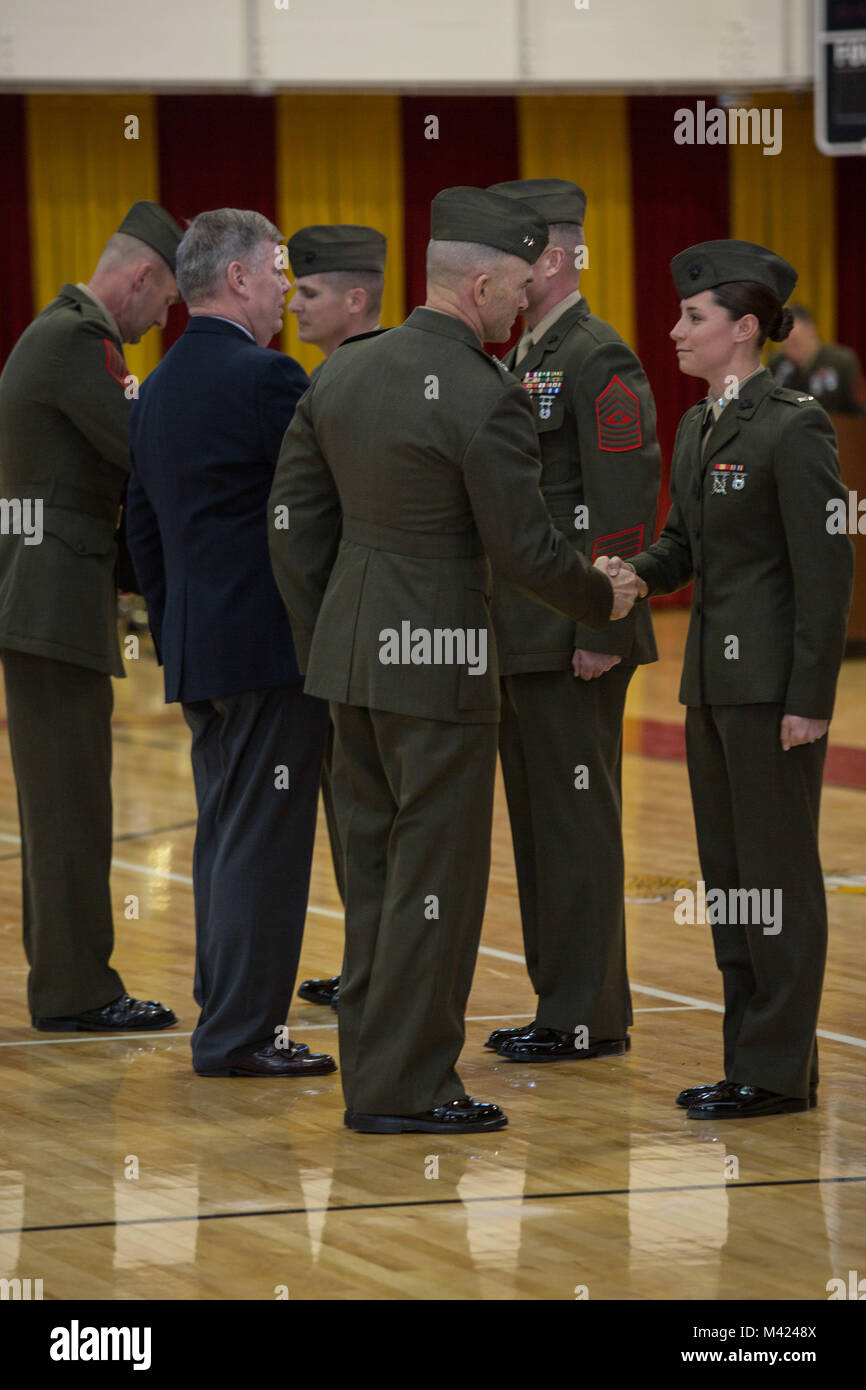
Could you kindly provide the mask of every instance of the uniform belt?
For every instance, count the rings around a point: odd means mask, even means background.
[[[456,533],[440,533],[410,532],[349,517],[343,517],[342,539],[373,549],[418,558],[448,559],[453,558],[472,558],[484,554],[480,539],[475,530]]]
[[[119,501],[89,493],[81,489],[66,485],[60,485],[53,488],[50,495],[45,500],[46,505],[61,507],[81,512],[98,519],[110,521],[119,525],[121,508]]]

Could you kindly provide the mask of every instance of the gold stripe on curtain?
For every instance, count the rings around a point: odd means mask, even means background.
[[[34,94],[27,98],[28,156],[34,304],[39,311],[54,298],[63,283],[88,280],[105,245],[132,204],[141,199],[158,201],[156,106],[153,96],[132,93],[116,95]],[[157,365],[162,353],[161,330],[153,328],[138,344],[124,348],[129,371],[142,379]],[[125,139],[125,117],[138,116],[138,139]]]
[[[791,299],[811,308],[823,338],[833,342],[836,330],[836,296],[834,160],[818,151],[814,145],[812,96],[776,91],[754,93],[748,105],[781,111],[782,144],[779,155],[765,155],[761,144],[730,145],[730,179],[731,237],[761,243],[789,260],[800,276]],[[767,343],[767,352],[778,351],[778,345]]]
[[[517,97],[521,178],[554,177],[576,181],[587,194],[586,236],[589,260],[581,275],[581,287],[594,313],[610,323],[630,345],[635,343],[634,258],[627,97],[620,95],[550,95],[524,94]]]
[[[352,223],[374,226],[386,236],[388,244],[382,321],[386,326],[399,324],[404,319],[404,242],[401,113],[399,96],[356,94],[283,94],[276,97],[277,185],[278,223],[287,238],[305,224]],[[319,347],[299,342],[295,316],[287,313],[282,338],[282,347],[309,372],[323,360]]]

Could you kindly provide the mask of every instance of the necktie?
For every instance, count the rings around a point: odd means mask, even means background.
[[[519,365],[528,352],[532,344],[532,337],[531,333],[525,333],[519,341],[516,349],[515,366]]]

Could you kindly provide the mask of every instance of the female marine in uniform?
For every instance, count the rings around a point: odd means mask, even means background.
[[[853,548],[848,537],[827,532],[828,504],[847,495],[840,478],[834,431],[824,409],[806,394],[778,387],[759,359],[763,343],[785,339],[792,323],[791,310],[782,308],[798,277],[789,263],[760,245],[727,239],[689,247],[670,263],[682,310],[672,333],[681,372],[706,379],[710,395],[686,413],[679,426],[671,469],[672,510],[657,541],[633,561],[652,594],[670,593],[695,580],[680,697],[686,707],[687,759],[707,908],[724,989],[724,1081],[683,1091],[676,1099],[692,1118],[733,1118],[803,1111],[818,1102],[816,1030],[827,944],[826,902],[818,846],[818,816],[827,734],[843,652],[853,567]]]

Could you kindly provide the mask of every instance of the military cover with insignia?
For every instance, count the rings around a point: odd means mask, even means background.
[[[672,506],[662,533],[632,564],[654,593],[670,593],[693,581],[694,587],[680,693],[686,712],[687,758],[703,880],[706,888],[779,893],[784,918],[776,930],[742,917],[712,927],[724,991],[724,1082],[687,1088],[676,1099],[692,1118],[718,1119],[800,1112],[817,1103],[816,1029],[826,949],[826,905],[817,838],[822,775],[851,592],[852,548],[848,537],[830,536],[825,525],[828,501],[844,497],[832,424],[812,397],[778,386],[759,360],[764,339],[785,340],[792,314],[782,307],[798,278],[792,265],[764,246],[733,240],[702,243],[676,255],[670,265],[681,301],[679,320],[671,332],[682,372],[707,380],[711,394],[685,414],[678,429],[671,468]]]
[[[500,749],[514,847],[526,960],[538,1001],[534,1030],[495,1030],[489,1042],[503,1057],[525,1061],[568,1060],[627,1051],[631,1011],[625,957],[621,820],[618,794],[624,700],[635,666],[657,658],[649,610],[640,604],[626,620],[596,631],[569,622],[500,581],[494,584],[493,612],[503,678]],[[551,237],[533,272],[526,331],[508,360],[533,405],[542,459],[541,491],[556,526],[590,561],[606,555],[635,556],[653,533],[660,469],[654,400],[639,360],[615,330],[592,313],[578,285],[586,196],[578,185],[562,179],[529,179],[494,185],[494,190],[547,218]],[[588,789],[577,790],[572,769],[576,761],[587,765]],[[575,1048],[576,1026],[588,1029],[588,1048]]]

